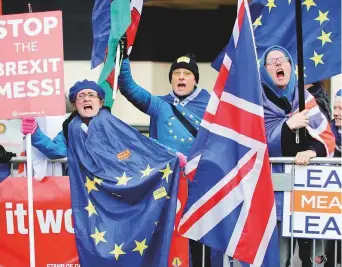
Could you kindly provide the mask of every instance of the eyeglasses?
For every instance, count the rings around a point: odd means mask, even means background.
[[[100,97],[98,95],[98,94],[91,92],[87,93],[81,93],[76,95],[76,99],[80,100],[85,99],[86,95],[87,96],[91,99]]]
[[[181,76],[182,72],[184,77],[188,77],[193,74],[191,71],[179,71],[177,70],[172,73],[172,74],[177,77]]]
[[[276,63],[278,59],[279,63],[284,63],[289,62],[289,57],[283,56],[285,57],[272,58],[266,59],[265,63],[267,64],[265,65],[269,65],[276,64]]]

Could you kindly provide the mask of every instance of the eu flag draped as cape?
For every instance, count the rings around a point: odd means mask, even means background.
[[[108,266],[115,266],[154,267],[167,266],[168,256],[176,209],[179,168],[179,163],[177,157],[161,146],[111,115],[107,110],[101,110],[98,116],[94,117],[87,127],[77,115],[69,125],[68,161],[72,199],[72,207],[75,225],[76,241],[81,267]]]

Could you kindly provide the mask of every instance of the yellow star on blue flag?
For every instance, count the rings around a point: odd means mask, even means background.
[[[73,149],[68,153],[70,182],[72,198],[72,207],[76,240],[79,262],[82,267],[96,266],[107,267],[117,266],[138,267],[167,266],[173,229],[175,224],[175,212],[177,205],[178,186],[180,171],[178,158],[165,147],[139,133],[135,129],[124,123],[105,110],[101,110],[98,116],[92,119],[87,137],[92,142],[85,142],[79,135],[79,126],[82,122],[79,117],[74,118],[73,122],[69,125],[72,133],[69,137],[73,142]],[[177,142],[182,137],[178,135]],[[172,124],[177,122],[170,119]],[[112,135],[103,133],[116,133]]]
[[[301,0],[302,12],[303,38],[305,77],[305,84],[319,81],[341,73],[341,1],[305,0]],[[262,55],[265,50],[272,45],[279,45],[285,47],[289,52],[297,65],[297,56],[295,6],[295,1],[275,1],[277,7],[270,10],[273,5],[271,0],[255,0],[250,3],[250,9],[252,21],[254,26],[255,38],[257,48],[258,56]]]
[[[303,41],[305,74],[304,83],[308,84],[326,79],[341,73],[341,0],[301,0]],[[266,49],[273,45],[278,45],[283,47],[289,51],[295,64],[297,64],[297,47],[295,6],[296,1],[290,1],[253,0],[250,4],[251,19],[253,24],[256,47],[259,59]],[[223,61],[225,48],[211,64],[218,72]]]

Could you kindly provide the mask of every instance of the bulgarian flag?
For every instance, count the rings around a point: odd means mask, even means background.
[[[139,24],[144,0],[111,0],[95,0],[92,16],[93,37],[92,68],[94,68],[104,62],[104,64],[98,83],[106,92],[106,97],[104,105],[111,108],[114,102],[113,96],[116,92],[113,93],[115,71],[115,65],[120,58],[117,59],[117,47],[120,39],[126,32],[127,40],[127,47],[128,53],[131,51]]]

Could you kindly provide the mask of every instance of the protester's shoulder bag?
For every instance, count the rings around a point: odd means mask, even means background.
[[[196,137],[198,131],[197,130],[180,112],[173,104],[170,104],[172,108],[174,114],[183,125],[191,134],[194,137]]]

